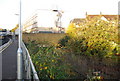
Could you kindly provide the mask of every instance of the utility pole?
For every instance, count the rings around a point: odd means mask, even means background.
[[[19,43],[19,47],[17,53],[17,78],[18,80],[22,80],[23,78],[23,58],[22,60],[23,53],[21,48],[22,38],[22,31],[21,18],[21,2],[23,1],[20,0],[19,5],[19,10],[20,8],[19,13],[19,37],[18,41]]]

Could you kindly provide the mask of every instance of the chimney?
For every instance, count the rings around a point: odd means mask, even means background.
[[[88,17],[88,13],[86,11],[86,19]]]
[[[102,12],[100,12],[101,17],[102,16]]]

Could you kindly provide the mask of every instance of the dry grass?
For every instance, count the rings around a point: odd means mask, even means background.
[[[38,43],[46,41],[52,44],[57,44],[59,40],[65,36],[67,35],[65,34],[61,33],[63,34],[55,33],[39,33],[37,34],[23,34],[23,38],[24,42],[29,42],[31,39],[31,41],[36,40],[37,44]]]

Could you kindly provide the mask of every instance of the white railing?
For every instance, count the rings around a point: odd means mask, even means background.
[[[22,48],[21,46],[23,53],[23,65],[24,63],[23,68],[24,66],[23,71],[24,71],[24,75],[23,75],[25,79],[35,81],[40,81],[34,66],[29,53],[24,43],[22,41],[22,46],[21,44]]]

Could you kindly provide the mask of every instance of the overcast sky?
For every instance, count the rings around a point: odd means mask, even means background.
[[[118,14],[118,1],[120,0],[22,0],[22,23],[23,21],[23,24],[26,19],[27,18],[37,9],[55,9],[57,7],[59,9],[64,11],[63,18],[64,24],[67,23],[66,25],[67,27],[68,21],[69,21],[74,18],[84,18],[85,16],[85,12],[88,12],[88,14],[99,14],[101,12],[104,14]],[[15,26],[18,22],[18,16],[14,14],[20,13],[19,12],[19,0],[0,0],[0,28],[4,28],[11,29],[15,27]]]

